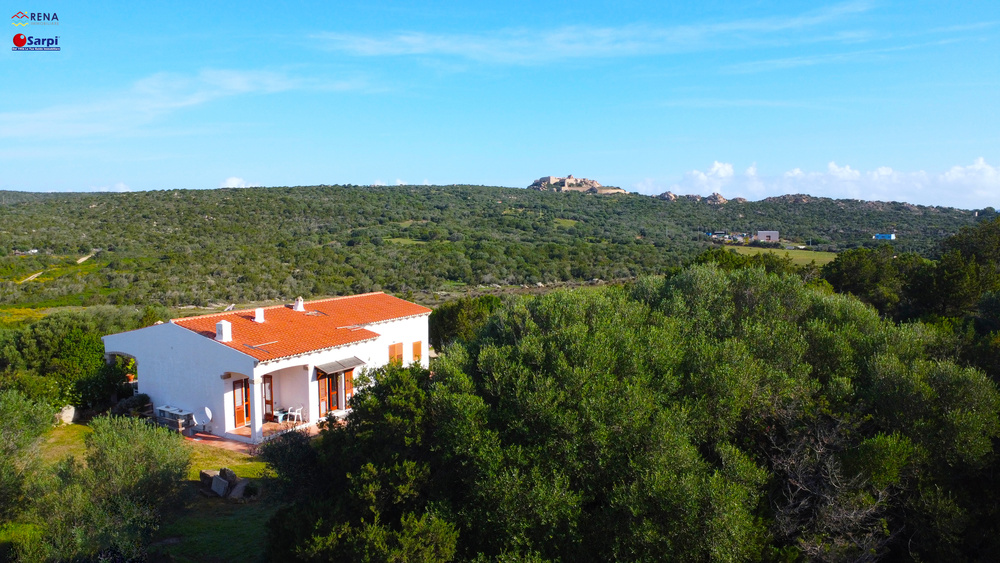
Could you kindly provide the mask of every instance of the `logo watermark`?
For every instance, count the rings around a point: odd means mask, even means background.
[[[31,36],[27,36],[20,32],[13,37],[13,44],[12,51],[60,51],[59,42],[59,36],[51,37],[47,38]]]
[[[27,12],[20,11],[11,17],[11,25],[23,27],[29,25],[59,25],[59,19],[57,13],[33,12]]]

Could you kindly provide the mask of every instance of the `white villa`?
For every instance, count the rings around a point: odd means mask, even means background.
[[[149,395],[159,415],[185,418],[213,435],[256,444],[265,438],[264,426],[291,421],[303,426],[315,424],[330,413],[343,417],[349,408],[356,369],[381,367],[391,362],[428,366],[428,308],[380,292],[305,302],[300,298],[292,305],[226,312],[177,319],[133,331],[103,336],[106,357],[123,356],[136,359],[139,391]]]

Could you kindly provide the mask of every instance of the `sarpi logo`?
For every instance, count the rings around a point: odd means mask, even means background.
[[[13,44],[12,51],[60,51],[58,35],[52,38],[45,38],[30,36],[26,36],[23,34],[16,34],[13,38]]]
[[[12,25],[18,26],[37,25],[59,25],[59,19],[57,13],[50,13],[34,12],[26,13],[22,11],[11,17],[12,21]]]

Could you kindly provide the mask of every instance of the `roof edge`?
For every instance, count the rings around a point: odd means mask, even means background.
[[[192,319],[209,318],[224,315],[230,315],[235,313],[252,312],[257,308],[261,308],[265,310],[285,308],[290,306],[286,304],[281,304],[262,307],[247,308],[190,316],[173,318],[168,321],[175,324],[175,321],[184,321]],[[382,291],[360,294],[331,297],[307,301],[304,301],[305,306],[312,303],[322,303],[339,300],[343,300],[374,295],[386,294]],[[407,301],[408,302],[423,307],[422,305]],[[406,300],[397,297],[397,299]]]

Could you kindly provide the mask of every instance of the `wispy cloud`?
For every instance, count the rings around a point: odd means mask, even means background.
[[[792,16],[745,19],[723,22],[665,27],[637,24],[615,27],[565,26],[536,29],[507,29],[485,34],[438,34],[422,32],[402,32],[380,36],[333,32],[318,33],[312,36],[321,48],[361,56],[437,56],[454,57],[490,63],[527,65],[581,58],[609,58],[689,52],[786,43],[790,34],[799,33],[873,9],[870,2],[848,2]],[[863,33],[831,34],[826,40],[856,41]]]
[[[221,188],[236,188],[259,187],[259,184],[252,183],[248,183],[242,178],[233,176],[225,179],[219,186]]]
[[[798,108],[829,109],[829,106],[822,106],[817,104],[788,100],[742,99],[698,98],[684,98],[663,101],[659,104],[666,107],[677,107],[707,109],[734,108],[749,108],[753,107],[768,108]]]
[[[744,74],[826,64],[855,62],[861,60],[871,60],[888,54],[928,47],[939,46],[960,41],[962,39],[945,39],[937,41],[882,48],[791,57],[754,61],[725,66],[722,70],[727,72]]]
[[[978,158],[968,165],[957,165],[944,172],[934,173],[924,171],[904,172],[883,166],[867,172],[833,162],[828,163],[826,170],[808,172],[796,168],[777,176],[760,176],[755,163],[739,173],[732,164],[716,161],[706,170],[692,170],[677,182],[664,184],[647,178],[633,186],[642,193],[657,194],[668,190],[678,194],[691,194],[708,195],[717,191],[728,198],[739,197],[754,199],[786,194],[802,193],[825,197],[904,202],[932,205],[944,205],[962,208],[980,208],[988,206],[1000,207],[1000,169],[986,162],[984,158]]]
[[[103,192],[130,192],[131,188],[123,182],[118,182],[113,185],[109,186],[92,187],[90,191]]]
[[[304,79],[282,72],[254,70],[249,71],[208,69],[192,75],[162,72],[153,74],[138,80],[122,90],[107,92],[95,100],[71,104],[56,105],[33,111],[0,113],[0,138],[73,138],[135,132],[169,114],[188,108],[235,96],[255,94],[269,94],[300,89],[333,90],[348,90],[362,88],[364,84],[356,81],[324,82]]]

